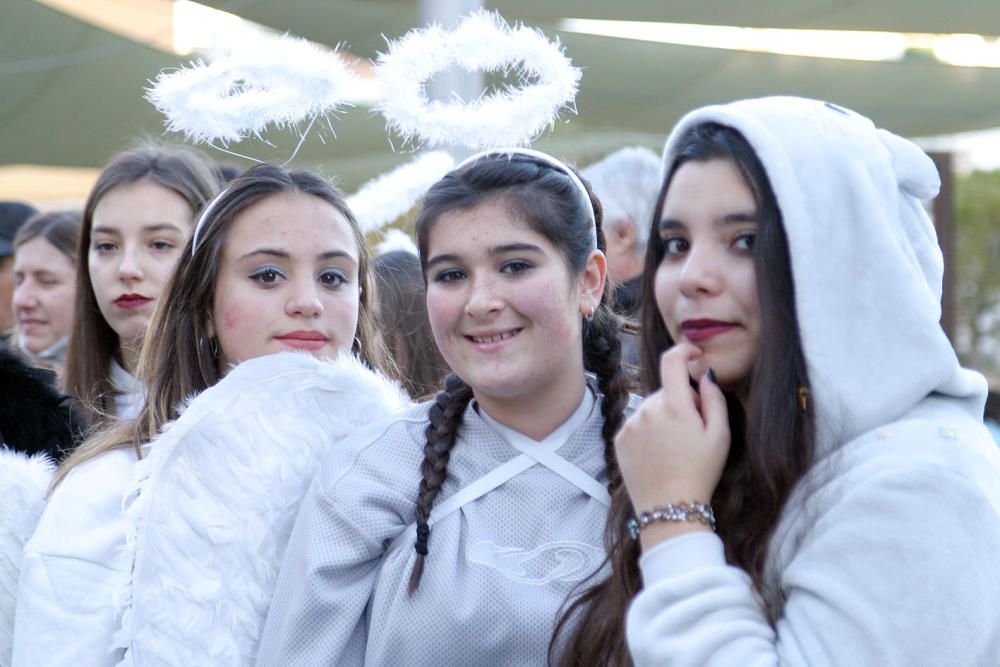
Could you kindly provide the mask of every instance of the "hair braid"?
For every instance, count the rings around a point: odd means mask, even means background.
[[[417,553],[407,590],[412,595],[419,586],[428,549],[430,530],[428,522],[433,504],[447,476],[447,468],[451,451],[456,441],[462,416],[473,395],[468,385],[456,375],[451,374],[446,377],[444,389],[437,394],[434,404],[429,409],[429,423],[425,431],[426,439],[424,450],[424,459],[421,465],[422,478],[420,483],[416,505],[417,537],[414,546]]]
[[[602,434],[609,490],[612,500],[604,536],[605,547],[612,570],[610,576],[589,588],[565,607],[559,618],[549,648],[549,662],[564,667],[583,665],[631,665],[625,640],[622,624],[610,625],[605,620],[612,612],[626,607],[642,582],[638,566],[638,547],[623,528],[633,512],[617,462],[613,440],[624,422],[629,396],[630,379],[623,369],[623,356],[621,340],[622,321],[609,307],[609,289],[606,284],[600,304],[590,322],[585,324],[583,345],[585,367],[596,374],[599,388],[603,396],[601,403],[603,421]],[[600,213],[598,219],[598,238],[603,240]],[[566,642],[559,641],[566,633]]]

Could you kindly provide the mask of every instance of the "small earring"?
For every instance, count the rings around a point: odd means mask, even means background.
[[[806,386],[801,386],[798,390],[798,398],[801,409],[804,413],[808,410],[808,406],[810,390]]]

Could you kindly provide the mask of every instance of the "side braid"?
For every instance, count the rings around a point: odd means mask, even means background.
[[[429,422],[425,432],[426,442],[424,449],[424,459],[421,465],[422,478],[420,483],[416,505],[417,537],[414,546],[417,554],[408,585],[408,593],[412,595],[417,589],[421,580],[428,549],[430,530],[428,523],[434,501],[447,477],[447,468],[451,451],[456,441],[462,416],[473,395],[468,385],[456,375],[451,374],[446,378],[444,389],[438,393],[429,411]]]

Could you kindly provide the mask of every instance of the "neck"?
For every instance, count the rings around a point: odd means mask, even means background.
[[[129,341],[124,341],[120,339],[119,350],[120,363],[125,370],[130,374],[134,376],[137,368],[139,353],[141,346],[141,339],[137,338]]]
[[[512,398],[487,396],[473,390],[475,397],[480,406],[490,417],[504,425],[523,434],[536,441],[541,441],[569,419],[579,406],[586,390],[586,382],[583,373],[570,389],[564,385],[557,388],[559,392],[551,392],[550,396],[533,396]]]

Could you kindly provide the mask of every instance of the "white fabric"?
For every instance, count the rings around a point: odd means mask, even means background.
[[[419,589],[411,597],[406,590],[416,554],[411,541],[394,550],[391,543],[413,523],[429,407],[425,403],[398,417],[360,431],[341,447],[327,455],[305,501],[288,546],[262,640],[258,664],[291,667],[297,665],[525,665],[543,664],[559,610],[575,586],[601,568],[605,556],[602,541],[607,508],[545,465],[533,465],[486,494],[437,519],[429,537],[429,552]],[[463,415],[458,439],[450,455],[447,478],[435,505],[442,506],[465,486],[522,455],[470,405]],[[604,483],[602,420],[598,401],[558,451],[559,456]]]
[[[141,382],[127,371],[117,362],[117,361],[111,360],[110,378],[114,391],[115,417],[124,421],[134,420],[145,405],[146,396],[144,387]]]
[[[780,617],[771,627],[744,571],[726,565],[721,542],[713,533],[665,541],[640,560],[645,588],[634,600],[627,619],[628,644],[637,665],[998,665],[1000,653],[1000,457],[982,423],[986,384],[981,375],[962,369],[939,324],[942,263],[933,228],[918,199],[935,195],[939,183],[932,162],[913,145],[873,126],[867,119],[833,105],[792,98],[769,98],[701,109],[683,118],[666,143],[665,165],[671,163],[680,133],[694,124],[711,121],[734,127],[748,139],[763,162],[778,199],[791,251],[797,311],[818,424],[817,464],[789,500],[771,541],[764,596]]]
[[[0,446],[0,667],[11,667],[15,605],[20,568],[25,544],[34,530],[44,508],[44,495],[52,476],[54,465],[46,455],[27,456]]]
[[[400,388],[347,353],[329,362],[292,352],[251,359],[234,368],[220,382],[202,392],[152,444],[150,454],[138,465],[125,501],[133,572],[120,597],[124,613],[116,644],[127,649],[122,665],[225,666],[252,665],[278,570],[297,510],[322,453],[360,426],[370,423],[411,404]]]
[[[122,510],[122,496],[136,461],[133,450],[113,450],[84,463],[70,471],[50,497],[35,532],[25,547],[17,598],[13,664],[17,667],[111,667],[120,659],[110,651],[109,641],[116,624],[114,595],[129,565],[125,547],[125,525]]]

